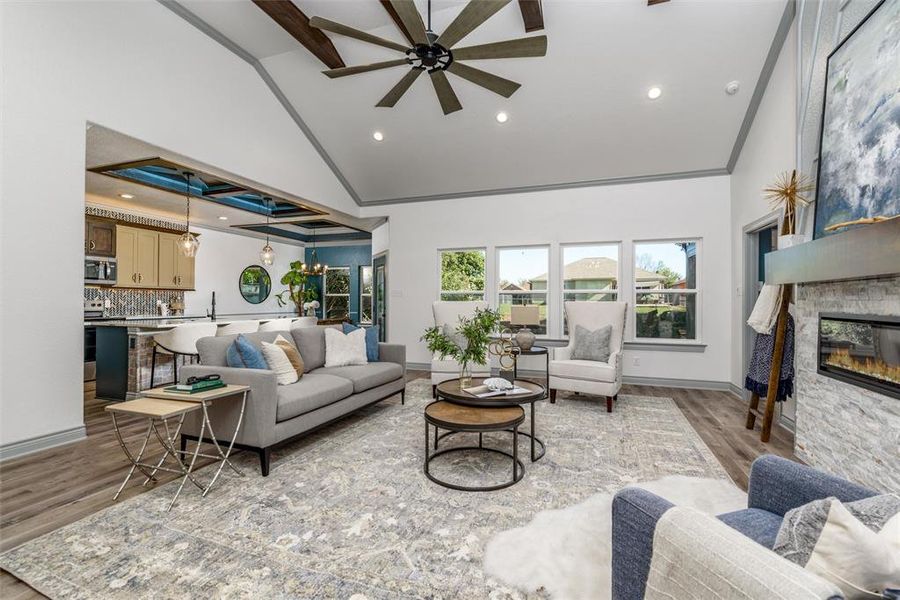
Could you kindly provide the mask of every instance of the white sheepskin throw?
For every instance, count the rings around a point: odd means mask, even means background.
[[[611,506],[614,493],[599,493],[576,505],[562,509],[539,512],[528,525],[499,533],[489,542],[485,550],[484,569],[486,574],[506,584],[527,592],[533,592],[542,588],[554,598],[569,600],[603,600],[611,597]],[[747,495],[729,481],[675,475],[635,485],[665,498],[676,505],[689,506],[709,514],[718,514],[746,508]]]

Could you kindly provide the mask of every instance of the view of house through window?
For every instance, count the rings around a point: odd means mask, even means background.
[[[484,300],[485,280],[485,251],[481,249],[467,249],[465,250],[448,250],[440,251],[440,275],[441,281],[440,300],[450,301]]]
[[[526,326],[536,334],[543,335],[547,333],[547,297],[549,270],[549,247],[526,247],[524,248],[504,248],[498,250],[498,307],[502,318],[501,327],[508,327],[514,331]],[[539,307],[539,323],[511,324],[512,305],[522,306],[535,305]]]
[[[372,324],[372,314],[373,306],[372,302],[373,280],[373,272],[371,266],[360,266],[359,280],[360,284],[359,299],[359,322],[365,324]]]
[[[329,267],[323,276],[324,280],[324,318],[329,319],[341,319],[349,317],[350,281],[350,272],[349,267]]]
[[[697,243],[692,241],[674,242],[644,242],[634,244],[634,258],[635,314],[635,338],[677,339],[692,340],[697,338],[698,315],[697,310]]]
[[[614,244],[575,245],[562,247],[563,270],[562,279],[562,294],[563,304],[568,301],[614,301],[618,299],[619,277],[619,244]],[[564,335],[568,335],[568,326],[563,307],[563,327]]]

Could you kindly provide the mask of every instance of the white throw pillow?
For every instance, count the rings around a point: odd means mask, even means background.
[[[366,351],[365,329],[358,329],[346,334],[339,330],[330,327],[325,329],[325,340],[326,346],[325,367],[335,367],[351,365],[363,365],[368,363]]]
[[[276,373],[276,377],[278,385],[289,385],[297,382],[299,378],[295,368],[289,359],[285,351],[275,343],[261,342],[262,352],[265,359],[270,369]]]

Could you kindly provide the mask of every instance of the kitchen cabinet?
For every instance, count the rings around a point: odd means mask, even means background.
[[[116,255],[117,246],[116,243],[116,232],[117,228],[115,220],[89,216],[85,216],[85,254],[89,256],[97,256],[112,257]]]
[[[194,273],[195,263],[193,257],[187,257],[180,251],[179,244],[181,236],[176,234],[159,233],[159,288],[194,289]]]
[[[154,288],[159,287],[158,271],[159,259],[159,232],[119,225],[116,228],[116,253],[118,265],[117,276],[117,287],[131,287]]]

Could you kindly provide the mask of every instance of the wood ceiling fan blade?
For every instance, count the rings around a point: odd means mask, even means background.
[[[652,6],[658,4],[665,3],[663,2],[667,2],[670,0],[648,0],[648,6]]]
[[[402,52],[406,52],[408,47],[400,44],[333,21],[318,17],[312,17],[310,20],[310,25],[318,29],[334,33],[384,47]]]
[[[527,37],[455,49],[451,50],[454,60],[494,59],[528,57],[540,57],[546,55],[547,45],[547,38],[544,34],[539,36]]]
[[[323,71],[324,74],[331,78],[335,78],[350,75],[409,64],[408,60],[404,58],[364,65],[345,67]]]
[[[418,44],[427,44],[428,42],[426,35],[425,26],[413,0],[389,0],[392,5],[407,29],[414,41]]]
[[[511,96],[521,85],[515,82],[459,62],[454,62],[446,69],[450,72],[469,81],[507,98]]]
[[[446,115],[462,109],[462,105],[452,88],[443,70],[437,70],[430,73],[432,83],[441,105],[444,115]]]
[[[446,48],[450,48],[483,23],[510,2],[512,0],[471,0],[438,38],[436,42]]]
[[[397,102],[410,87],[420,74],[424,72],[425,69],[413,68],[375,105],[378,107],[393,107]]]

